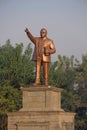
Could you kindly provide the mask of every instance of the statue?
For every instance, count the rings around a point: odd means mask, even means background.
[[[27,27],[25,30],[25,31],[29,39],[33,42],[35,46],[33,55],[32,60],[35,61],[36,61],[36,79],[34,84],[35,86],[40,85],[40,76],[41,66],[43,66],[44,78],[44,82],[45,86],[48,86],[48,77],[49,67],[49,63],[51,60],[51,59],[50,55],[56,52],[55,46],[52,40],[47,37],[47,30],[44,28],[41,29],[40,33],[40,37],[34,37],[28,29]]]

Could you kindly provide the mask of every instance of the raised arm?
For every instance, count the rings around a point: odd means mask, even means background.
[[[25,31],[29,39],[35,44],[36,42],[36,38],[32,35],[28,29],[27,27],[25,30]]]

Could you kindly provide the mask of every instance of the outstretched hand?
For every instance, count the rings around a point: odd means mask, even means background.
[[[26,28],[25,31],[27,34],[29,32],[28,28]]]

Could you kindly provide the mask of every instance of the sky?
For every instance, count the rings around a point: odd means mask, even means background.
[[[46,28],[48,32],[48,37],[53,40],[56,48],[56,54],[52,54],[52,59],[53,61],[57,60],[58,55],[60,55],[70,57],[73,55],[79,60],[81,60],[83,54],[87,54],[87,0],[0,0],[0,46],[1,46],[6,43],[7,40],[10,39],[12,45],[16,45],[14,44],[16,43],[20,44],[22,42],[24,45],[24,47],[28,47],[26,46],[31,42],[26,35],[24,30],[25,30],[26,26],[34,36],[39,37],[41,28]],[[32,48],[34,47],[32,43]]]

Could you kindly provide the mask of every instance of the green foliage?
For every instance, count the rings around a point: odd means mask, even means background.
[[[31,56],[32,50],[30,44],[27,46],[27,48],[24,53],[22,59],[22,64],[23,62],[22,66],[23,64],[21,72],[22,73],[21,77],[22,75],[22,84],[25,83],[25,85],[28,85],[34,82],[34,64],[31,60]]]
[[[58,61],[56,61],[52,64],[50,66],[50,81],[49,79],[50,83],[51,84],[52,84],[56,86],[57,87],[68,88],[68,89],[72,88],[74,83],[75,79],[76,72],[74,68],[74,57],[73,55],[70,59],[64,56],[62,57],[63,56],[58,55]]]
[[[34,66],[33,62],[31,62],[31,56],[32,50],[30,44],[29,44],[23,54],[23,43],[19,44],[15,44],[17,45],[14,47],[11,45],[9,40],[8,40],[5,45],[3,45],[0,49],[0,81],[1,83],[5,81],[5,80],[9,80],[10,84],[11,85],[12,85],[17,88],[20,88],[21,85],[24,86],[33,82],[34,78],[33,74]]]
[[[79,106],[80,100],[78,94],[74,93],[73,93],[70,91],[64,90],[62,93],[62,106],[65,111],[71,111],[75,112],[76,108]]]
[[[76,120],[75,129],[78,130],[86,130],[87,128],[87,107],[78,107],[76,110],[76,114],[77,112],[76,117],[75,122]]]
[[[18,110],[22,107],[22,95],[20,91],[21,90],[17,90],[19,89],[13,87],[8,84],[8,82],[4,82],[6,83],[2,84],[2,86],[0,86],[0,114],[2,115],[3,114],[7,114],[5,113],[10,112]]]

